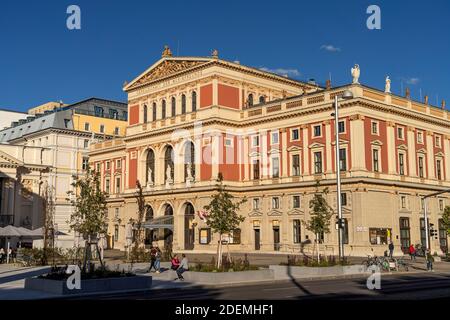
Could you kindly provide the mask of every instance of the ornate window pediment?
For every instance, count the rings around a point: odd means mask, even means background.
[[[296,209],[292,209],[287,212],[288,215],[300,215],[304,214],[304,210],[298,209],[300,208],[294,208]]]
[[[282,211],[277,209],[272,209],[268,212],[268,216],[280,216],[282,215]]]
[[[379,140],[373,140],[372,142],[371,140],[371,145],[381,146],[384,144]]]
[[[253,210],[249,212],[249,216],[252,217],[257,216],[261,216],[264,214],[259,210]]]
[[[339,139],[339,143],[340,145],[344,145],[349,144],[349,141],[345,139]],[[331,145],[335,146],[334,145],[336,144],[334,140],[332,143],[331,141]]]
[[[260,153],[257,152],[253,152],[249,154],[250,159],[251,158],[254,157],[260,157]]]
[[[268,154],[279,154],[281,151],[278,149],[272,149],[268,151]]]
[[[303,149],[300,147],[296,146],[292,146],[286,149],[288,150],[286,151],[291,152],[300,151]]]
[[[314,143],[310,145],[309,146],[310,149],[319,148],[321,148],[325,146],[324,144],[320,143],[316,143],[318,142]]]
[[[416,151],[419,153],[421,153],[426,154],[427,152],[425,148],[422,148]]]
[[[408,150],[408,149],[407,145],[403,144],[402,144],[398,146],[397,149],[404,150]]]
[[[440,151],[434,154],[436,155],[434,156],[439,157],[444,157],[444,153]]]

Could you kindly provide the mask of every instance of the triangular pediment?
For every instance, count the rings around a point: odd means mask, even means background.
[[[374,140],[370,142],[372,143],[370,144],[375,145],[381,146],[384,144],[379,140]]]
[[[397,147],[397,148],[401,150],[407,150],[408,148],[406,144],[402,144]]]
[[[20,160],[8,154],[3,151],[0,151],[0,162],[8,163],[8,164],[20,166],[23,165],[23,162]]]
[[[211,61],[211,59],[205,58],[197,58],[167,57],[161,59],[128,84],[124,88],[125,91],[127,91],[151,82],[162,79],[187,71],[196,67],[207,63]]]
[[[286,149],[288,150],[286,151],[291,152],[300,151],[303,149],[300,147],[296,146],[292,146]]]

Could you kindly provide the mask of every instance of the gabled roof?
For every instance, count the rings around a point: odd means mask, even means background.
[[[124,86],[123,91],[129,91],[147,84],[154,82],[187,72],[192,71],[199,67],[203,67],[209,65],[219,65],[227,68],[236,69],[245,72],[279,81],[286,83],[289,83],[294,86],[303,87],[312,89],[319,87],[316,85],[312,85],[308,83],[292,79],[270,72],[265,71],[255,68],[242,65],[240,63],[232,62],[212,57],[180,57],[164,56],[129,83]]]

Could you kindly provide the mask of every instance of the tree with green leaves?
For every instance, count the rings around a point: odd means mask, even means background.
[[[315,237],[315,248],[317,245],[317,259],[320,264],[320,248],[319,244],[320,240],[320,235],[323,234],[330,233],[330,229],[331,219],[333,215],[333,210],[328,204],[326,200],[326,195],[329,193],[328,188],[324,188],[320,193],[320,183],[321,182],[317,181],[316,186],[316,190],[313,197],[310,201],[309,206],[310,210],[310,217],[309,221],[304,222],[306,229],[314,233]]]
[[[211,202],[203,208],[208,212],[207,225],[211,228],[213,233],[218,233],[219,235],[218,251],[217,264],[217,268],[220,268],[222,262],[222,258],[223,244],[222,246],[223,235],[229,234],[239,227],[240,223],[244,222],[245,218],[237,213],[241,205],[246,202],[245,198],[235,202],[233,195],[226,191],[223,182],[223,174],[219,172],[217,180],[217,192],[211,196]],[[228,254],[229,256],[229,249]]]
[[[145,198],[143,194],[143,188],[139,180],[137,180],[136,185],[137,191],[135,197],[137,202],[138,208],[138,217],[134,224],[136,231],[135,235],[133,252],[132,257],[137,259],[139,248],[143,246],[144,238],[144,232],[143,234],[144,229],[142,227],[142,223],[144,220],[147,207],[146,208]]]
[[[446,206],[444,210],[443,217],[442,215],[443,220],[443,224],[447,231],[447,234],[450,234],[450,206]]]
[[[100,176],[99,172],[92,171],[88,165],[85,175],[81,177],[73,176],[73,181],[72,185],[75,191],[69,191],[68,194],[70,198],[68,199],[74,208],[74,212],[72,213],[68,222],[70,226],[70,230],[76,231],[82,235],[86,241],[83,271],[86,272],[86,265],[90,267],[92,245],[95,244],[98,254],[98,238],[100,234],[106,234],[107,230],[107,215],[106,198],[107,194],[101,190],[100,183]],[[103,267],[103,262],[100,260]]]

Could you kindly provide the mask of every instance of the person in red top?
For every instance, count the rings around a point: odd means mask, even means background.
[[[414,260],[415,262],[416,258],[416,250],[413,244],[411,244],[409,248],[409,254],[411,258],[411,260]]]
[[[174,256],[171,261],[171,269],[173,270],[177,270],[180,265],[180,260],[179,260],[177,255],[174,255]]]

